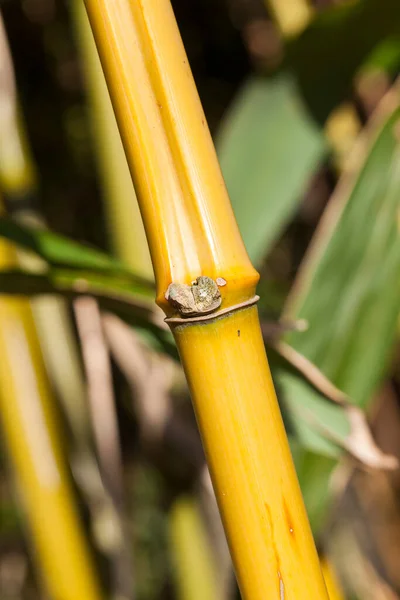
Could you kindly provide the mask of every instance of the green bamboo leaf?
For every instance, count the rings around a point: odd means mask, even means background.
[[[346,438],[350,432],[350,423],[343,408],[331,402],[325,397],[298,371],[289,365],[283,363],[279,356],[269,350],[269,357],[274,381],[280,402],[287,432],[298,441],[301,446],[320,455],[338,459],[343,451]]]
[[[362,72],[367,73],[386,73],[393,77],[399,72],[400,66],[400,36],[398,33],[397,35],[389,36],[376,46],[367,58],[362,67]]]
[[[154,308],[154,304],[147,294],[147,289],[143,295],[138,288],[134,288],[125,281],[114,277],[82,270],[71,270],[59,268],[51,268],[44,273],[34,273],[19,268],[0,271],[0,293],[10,295],[29,295],[60,294],[71,297],[87,294],[91,295],[132,312],[132,316],[139,315],[143,318],[149,319]]]
[[[67,267],[98,271],[124,276],[131,281],[136,281],[144,288],[148,288],[149,291],[154,291],[154,284],[134,274],[124,263],[105,253],[69,239],[66,237],[39,227],[23,225],[8,217],[0,217],[0,236],[6,238],[21,247],[35,253],[51,265],[60,265]]]
[[[394,90],[385,100],[379,119],[378,133],[375,124],[372,142],[367,151],[359,147],[357,152],[366,154],[358,174],[348,176],[342,181],[327,210],[316,234],[310,251],[304,261],[288,301],[285,315],[292,319],[304,319],[308,324],[308,330],[302,333],[290,332],[286,340],[296,349],[317,365],[334,384],[342,390],[357,404],[363,407],[367,406],[386,373],[395,338],[400,302],[400,240],[398,222],[400,203],[400,150],[399,137],[400,115],[398,90]]]
[[[326,519],[327,503],[323,501],[329,493],[331,473],[336,464],[336,459],[309,451],[295,438],[291,437],[290,440],[291,449],[304,500],[307,510],[311,526],[314,534],[322,530]]]
[[[247,249],[252,260],[257,264],[264,258],[294,213],[311,178],[323,158],[326,149],[322,133],[312,120],[304,107],[296,86],[289,75],[279,75],[270,79],[252,78],[244,86],[224,120],[217,136],[216,143],[221,166],[238,223]]]
[[[338,458],[344,450],[368,467],[387,469],[397,468],[398,464],[396,459],[380,450],[375,443],[365,414],[361,408],[354,405],[346,395],[332,384],[316,366],[305,357],[283,342],[278,341],[273,344],[270,354],[271,366],[279,394],[280,385],[284,386],[283,404],[282,408],[287,430],[295,434],[297,439],[303,446],[320,454]]]
[[[369,131],[363,135],[355,149],[358,165],[343,178],[330,202],[298,275],[284,311],[285,319],[304,319],[308,324],[308,330],[301,332],[291,331],[285,337],[286,343],[315,364],[357,406],[365,410],[386,375],[395,339],[400,302],[400,241],[398,225],[400,202],[400,146],[399,142],[400,104],[398,89],[393,89],[384,100]],[[326,447],[331,434],[343,438],[348,426],[338,414],[322,404],[314,391],[307,390],[303,380],[283,371],[278,377],[282,398],[292,416],[290,421],[298,442],[304,451],[335,457],[332,447]],[[330,498],[328,488],[320,498],[317,521],[321,524],[321,515],[326,513]],[[313,487],[314,474],[311,470],[307,477],[303,478],[303,491]],[[335,462],[328,464],[325,479],[329,477]],[[326,428],[327,436],[318,426],[322,423]]]

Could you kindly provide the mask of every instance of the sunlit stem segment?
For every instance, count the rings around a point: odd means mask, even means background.
[[[288,598],[299,600],[327,598],[314,545],[269,371],[262,338],[260,332],[256,306],[237,311],[204,324],[176,325],[174,332],[189,384],[209,466],[243,597],[260,600]]]
[[[158,303],[169,312],[169,307],[164,296],[170,281],[189,283],[203,273],[214,279],[221,276],[229,282],[229,295],[224,288],[225,304],[244,300],[253,295],[258,276],[249,261],[234,218],[211,138],[170,4],[168,0],[147,0],[143,2],[131,2],[127,0],[88,0],[86,3],[112,98],[139,201],[156,276]]]
[[[253,302],[258,275],[250,263],[236,224],[169,0],[85,0],[138,196],[157,281],[157,300],[169,317],[190,387],[213,481],[243,598],[252,600],[327,599],[327,594],[292,461],[269,370],[255,306],[248,307]],[[202,321],[182,319],[182,310],[165,299],[170,283],[189,284],[202,274],[220,285],[222,304]]]
[[[70,4],[83,63],[95,149],[97,157],[108,225],[114,250],[117,256],[133,269],[135,273],[148,278],[154,277],[148,246],[130,173],[112,105],[95,43],[84,5],[81,0],[73,0]],[[195,502],[188,499],[176,499],[169,514],[169,535],[175,566],[174,573],[178,596],[183,600],[217,600],[218,594],[212,557],[207,548],[204,529]]]
[[[32,536],[32,541],[41,570],[42,577],[51,596],[60,600],[100,600],[102,596],[95,577],[91,560],[74,502],[72,489],[61,453],[58,430],[51,397],[28,300],[0,296],[0,413],[6,445],[13,465],[13,471]],[[13,267],[17,263],[13,249],[4,241],[0,241],[0,269]]]

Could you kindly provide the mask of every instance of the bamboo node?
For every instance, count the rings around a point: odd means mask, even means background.
[[[253,305],[257,303],[260,298],[257,294],[251,298],[247,300],[218,311],[212,314],[208,314],[197,316],[193,316],[189,318],[172,317],[164,319],[167,324],[189,324],[204,321],[209,321],[226,315],[231,313],[248,307]],[[239,332],[238,334],[239,338],[240,336]]]

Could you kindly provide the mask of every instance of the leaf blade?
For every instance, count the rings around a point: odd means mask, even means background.
[[[281,74],[269,79],[252,78],[245,84],[223,122],[216,140],[216,144],[222,170],[228,189],[235,214],[250,258],[257,264],[261,262],[293,214],[311,177],[320,163],[326,151],[323,135],[305,110],[295,84],[288,74]]]
[[[365,407],[381,379],[394,338],[400,300],[400,241],[397,222],[399,207],[400,181],[400,154],[396,128],[400,122],[399,93],[394,90],[386,100],[378,119],[382,125],[373,124],[374,132],[365,159],[357,175],[348,175],[342,182],[334,196],[316,234],[312,249],[305,258],[287,303],[285,315],[291,319],[303,318],[309,323],[308,332],[301,334],[291,331],[286,340],[316,364],[332,381],[358,404]]]
[[[36,254],[51,265],[61,265],[69,268],[90,270],[123,276],[131,281],[137,281],[143,287],[154,290],[152,282],[134,274],[125,264],[106,253],[43,228],[34,226],[23,225],[3,215],[0,219],[0,236],[5,238],[19,246]]]

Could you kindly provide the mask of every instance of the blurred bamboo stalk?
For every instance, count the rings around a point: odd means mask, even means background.
[[[206,538],[204,528],[197,504],[191,497],[181,497],[174,501],[170,514],[169,525],[175,576],[177,584],[177,600],[203,600],[219,598],[215,572],[210,561],[211,550],[208,539]]]
[[[117,255],[138,274],[147,278],[153,278],[153,271],[147,242],[133,184],[106,83],[88,19],[82,0],[73,0],[70,5],[75,24],[76,35],[83,62],[85,80],[88,96],[95,150],[99,167],[99,173],[108,223],[113,247]]]
[[[81,598],[87,600],[100,600],[102,596],[74,501],[72,489],[60,444],[60,439],[50,391],[39,347],[29,302],[21,298],[10,298],[2,296],[0,302],[0,405],[6,445],[9,452],[20,497],[32,535],[32,539],[43,579],[51,597],[61,600],[74,600]],[[0,269],[12,268],[16,263],[16,253],[6,241],[0,239]]]
[[[243,598],[257,600],[328,598],[295,472],[266,357],[257,313],[255,291],[258,275],[249,261],[232,212],[213,146],[169,0],[85,0],[99,50],[135,185],[149,243],[157,285],[157,301],[166,313],[177,343],[191,392],[211,474]]]
[[[283,37],[289,38],[298,35],[304,30],[311,20],[314,14],[314,10],[311,4],[308,0],[265,0],[267,6]]]
[[[44,221],[29,203],[37,195],[37,178],[24,128],[22,116],[19,109],[13,66],[3,21],[0,13],[0,70],[2,77],[0,89],[0,188],[5,196],[10,213],[19,221],[39,227],[45,227]],[[79,352],[71,322],[67,303],[58,298],[48,296],[32,299],[31,304],[48,375],[58,396],[62,402],[68,420],[75,437],[81,447],[87,446],[89,428],[88,415],[86,408],[86,393],[79,358]],[[39,273],[45,267],[43,261],[18,250],[18,261],[26,268]]]
[[[74,473],[88,499],[93,515],[93,526],[96,533],[98,529],[98,519],[102,510],[109,518],[113,510],[108,506],[90,444],[90,427],[86,403],[86,391],[81,369],[78,348],[67,303],[60,299],[50,296],[43,296],[30,301],[36,327],[39,334],[38,339],[45,361],[46,371],[62,404],[74,438],[74,444],[71,454],[71,461]],[[7,206],[14,218],[26,224],[38,227],[45,227],[44,221],[35,209],[34,203],[37,193],[37,176],[25,132],[23,120],[19,107],[12,61],[3,22],[0,17],[0,68],[2,75],[2,85],[0,91],[0,121],[1,125],[0,146],[0,186],[7,200]],[[40,272],[47,267],[41,260],[27,253],[17,250],[16,256],[23,267],[34,272]]]

